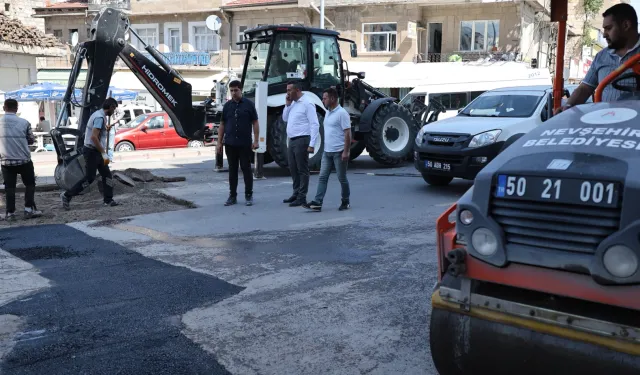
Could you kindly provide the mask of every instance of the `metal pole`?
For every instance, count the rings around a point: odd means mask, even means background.
[[[323,0],[321,0],[320,12],[320,16],[321,20],[320,21],[320,28],[323,29],[324,29],[325,15],[325,1]]]
[[[566,20],[562,20],[558,22],[557,52],[556,55],[556,68],[553,89],[554,108],[556,109],[561,106],[561,102],[563,87],[563,81],[565,48],[566,28]]]
[[[254,179],[265,179],[263,169],[264,159],[264,155],[263,153],[255,152],[255,164],[254,175]]]

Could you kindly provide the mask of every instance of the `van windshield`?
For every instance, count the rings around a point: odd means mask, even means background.
[[[119,126],[119,128],[134,128],[136,127],[150,115],[148,114],[143,114],[136,117],[136,118],[123,125]]]
[[[529,92],[525,94],[503,93],[486,93],[480,96],[463,110],[459,115],[478,117],[505,117],[507,118],[520,117],[524,118],[529,117],[533,114],[543,96],[543,93],[538,94],[533,92]]]

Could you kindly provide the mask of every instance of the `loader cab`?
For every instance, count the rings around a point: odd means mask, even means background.
[[[336,31],[298,26],[278,25],[267,25],[245,31],[245,40],[238,44],[247,44],[247,53],[242,76],[243,90],[243,95],[247,97],[255,97],[255,91],[256,83],[262,80],[268,82],[268,96],[286,94],[287,83],[291,81],[301,81],[304,91],[310,91],[321,97],[324,90],[330,87],[335,87],[338,91],[342,102],[344,95],[345,72],[339,44],[339,35]]]

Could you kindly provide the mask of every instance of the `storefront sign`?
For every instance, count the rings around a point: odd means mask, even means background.
[[[173,53],[169,52],[161,53],[164,58],[165,62],[172,66],[178,65],[197,66],[207,66],[210,64],[211,58],[210,54],[205,52],[177,52]],[[144,56],[154,61],[154,59],[150,55],[145,53]]]

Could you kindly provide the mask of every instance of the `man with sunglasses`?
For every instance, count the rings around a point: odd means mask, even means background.
[[[223,144],[229,167],[229,178],[230,194],[224,206],[237,204],[238,164],[239,164],[244,176],[246,206],[253,205],[253,177],[251,167],[251,160],[254,150],[258,148],[259,127],[257,111],[253,102],[242,97],[242,85],[240,81],[235,80],[229,84],[232,100],[226,102],[223,108],[218,134],[218,150],[222,150]],[[253,131],[253,142],[252,139],[252,129]]]

